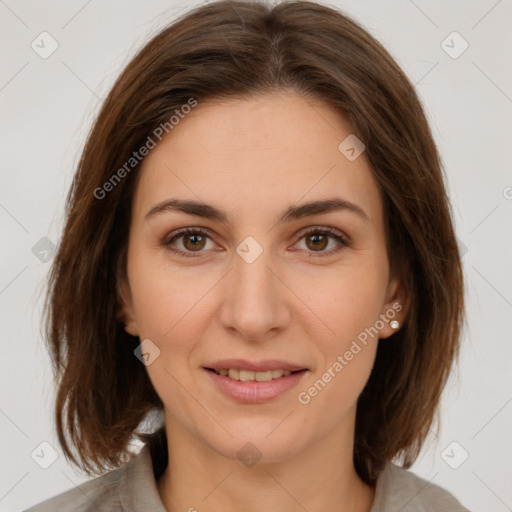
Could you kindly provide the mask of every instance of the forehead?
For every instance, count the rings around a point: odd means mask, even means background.
[[[290,92],[279,91],[262,95],[233,100],[212,100],[201,103],[182,119],[144,160],[135,196],[134,207],[142,215],[153,205],[170,197],[190,198],[219,206],[238,215],[261,215],[262,206],[270,212],[291,204],[336,195],[358,204],[372,217],[381,214],[380,194],[364,154],[351,162],[339,149],[340,143],[352,134],[350,126],[342,116],[326,103]]]

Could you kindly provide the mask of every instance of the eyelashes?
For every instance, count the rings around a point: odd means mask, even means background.
[[[207,228],[183,228],[173,233],[162,240],[161,245],[180,257],[189,258],[196,258],[208,251],[203,250],[208,241],[213,242],[215,237]],[[324,257],[333,255],[350,246],[350,242],[347,237],[332,228],[326,227],[311,227],[300,235],[299,242],[305,239],[316,237],[316,241],[313,245],[322,248],[322,245],[326,240],[329,244],[329,239],[334,240],[338,243],[335,248],[327,251],[323,250],[312,250],[307,248],[302,250],[310,253],[308,257]],[[180,249],[176,247],[175,242],[180,239],[185,239],[192,242],[192,246],[200,250],[188,250],[183,241],[181,242],[185,249]]]

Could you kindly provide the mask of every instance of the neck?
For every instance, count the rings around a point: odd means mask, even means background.
[[[161,499],[168,512],[187,511],[211,512],[221,510],[227,512],[243,510],[247,512],[297,512],[332,509],[348,512],[371,512],[375,489],[362,481],[355,470],[353,463],[353,430],[350,438],[343,434],[339,429],[311,444],[305,449],[277,462],[261,460],[251,467],[246,466],[238,460],[223,456],[171,419],[166,417],[166,431],[168,443],[168,466],[157,482]]]

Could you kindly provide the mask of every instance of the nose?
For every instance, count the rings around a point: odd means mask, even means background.
[[[224,280],[222,294],[222,302],[220,310],[220,319],[223,326],[243,339],[254,341],[262,341],[275,336],[287,328],[291,316],[288,302],[289,292],[278,272],[274,268],[271,255],[265,250],[250,264],[237,254],[234,255],[233,267]]]

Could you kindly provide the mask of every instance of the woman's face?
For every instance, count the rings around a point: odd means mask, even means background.
[[[349,125],[328,105],[282,91],[243,100],[199,103],[144,160],[133,203],[123,310],[129,332],[145,340],[142,346],[149,376],[164,404],[167,426],[175,432],[188,432],[193,439],[229,458],[241,457],[248,450],[267,461],[283,460],[335,435],[352,436],[357,399],[366,384],[373,365],[379,338],[386,338],[394,332],[388,321],[404,317],[402,288],[389,278],[381,197],[363,152],[358,158],[352,137],[339,147],[351,133]],[[177,202],[201,202],[203,208],[186,206],[182,212]],[[233,370],[226,376],[206,369]],[[178,233],[186,227],[194,233]],[[285,369],[301,371],[287,375]]]

